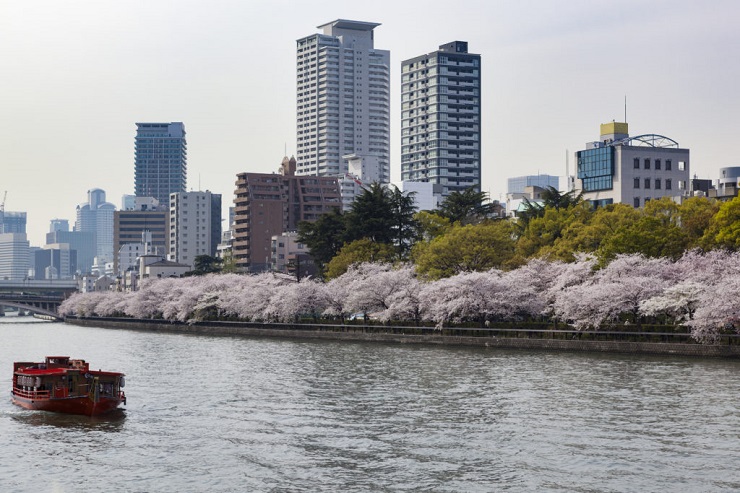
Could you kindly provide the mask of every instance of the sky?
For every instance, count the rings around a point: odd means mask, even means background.
[[[0,199],[7,190],[6,210],[28,212],[27,234],[32,246],[44,245],[51,218],[75,219],[75,206],[87,200],[87,189],[101,188],[119,209],[122,195],[134,193],[134,123],[183,121],[188,135],[188,190],[209,190],[223,195],[224,211],[232,201],[237,172],[276,172],[284,155],[296,153],[296,39],[318,32],[317,26],[339,18],[381,23],[375,30],[375,47],[391,51],[391,179],[400,180],[400,67],[403,60],[437,50],[439,45],[455,40],[468,41],[470,52],[482,55],[482,188],[493,199],[504,199],[507,178],[529,174],[565,175],[567,154],[573,172],[573,153],[599,137],[599,124],[626,118],[632,135],[652,133],[668,136],[691,150],[690,171],[702,178],[717,179],[721,167],[740,165],[735,149],[740,119],[740,30],[736,27],[740,6],[737,0],[621,0],[538,0],[374,1],[128,0],[123,2],[36,0],[29,2],[0,0]]]

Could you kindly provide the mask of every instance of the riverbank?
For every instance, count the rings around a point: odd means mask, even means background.
[[[351,325],[262,323],[215,321],[184,323],[147,319],[107,318],[86,318],[66,317],[65,323],[81,326],[90,326],[113,329],[236,337],[271,337],[297,339],[319,339],[410,344],[428,344],[537,350],[602,352],[644,354],[660,354],[705,357],[740,358],[740,340],[735,336],[724,336],[719,344],[701,344],[689,342],[688,334],[665,332],[544,330],[501,328],[447,328],[440,330],[430,327]]]

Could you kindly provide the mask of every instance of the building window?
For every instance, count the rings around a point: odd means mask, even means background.
[[[655,162],[655,169],[657,170],[661,170],[661,159],[656,159]]]
[[[671,190],[672,188],[672,180],[670,179],[666,179],[665,182],[665,189],[667,190]],[[669,161],[667,161],[666,164],[668,166]]]
[[[634,158],[634,169],[639,169],[640,165],[640,158]]]
[[[639,208],[640,206],[640,199],[639,197],[635,197],[634,200],[634,206],[635,208]]]
[[[654,188],[657,189],[661,189],[661,180],[660,178],[656,178],[654,181]]]
[[[679,180],[678,183],[678,188],[679,190],[683,190],[687,187],[685,187],[686,182],[682,180]]]
[[[672,169],[672,160],[668,159],[667,159],[665,163],[665,170],[667,171],[671,171]]]
[[[644,188],[646,189],[650,189],[650,178],[645,178],[644,181]]]
[[[644,169],[650,169],[650,167],[651,163],[649,158],[645,158],[644,161]]]
[[[647,204],[651,199],[650,197],[649,197],[646,197],[644,200],[646,206]]]
[[[678,170],[680,171],[684,171],[685,169],[685,162],[683,161],[679,161],[678,164]]]
[[[640,179],[638,178],[634,178],[634,184],[633,188],[638,189],[640,188]]]

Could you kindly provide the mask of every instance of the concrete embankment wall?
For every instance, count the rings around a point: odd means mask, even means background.
[[[315,339],[418,344],[429,344],[538,350],[607,352],[641,354],[670,354],[686,356],[740,358],[740,345],[732,344],[705,345],[688,343],[565,339],[552,338],[542,337],[501,337],[494,335],[451,335],[428,329],[421,331],[415,327],[409,327],[406,334],[403,327],[381,327],[294,324],[270,324],[242,322],[201,322],[190,324],[147,319],[93,318],[67,318],[64,322],[75,325],[117,329],[223,336],[279,337],[294,339]],[[476,334],[475,330],[462,330],[457,332]]]

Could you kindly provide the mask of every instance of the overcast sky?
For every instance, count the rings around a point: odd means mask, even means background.
[[[391,51],[391,177],[400,180],[400,61],[436,50],[439,45],[453,40],[469,41],[469,52],[482,54],[482,186],[495,200],[504,196],[507,177],[540,173],[565,175],[566,150],[572,154],[599,136],[599,123],[624,120],[624,96],[631,135],[654,133],[670,137],[691,150],[691,171],[702,178],[716,179],[720,167],[740,165],[736,152],[740,117],[740,28],[740,2],[734,0],[601,1],[591,0],[386,1],[358,2],[339,1],[159,0],[94,1],[88,0],[0,0],[0,199],[7,189],[6,211],[27,211],[30,244],[41,246],[51,218],[74,219],[76,205],[85,201],[88,188],[105,189],[108,201],[120,208],[122,195],[134,193],[134,122],[185,122],[188,144],[188,190],[207,189],[223,195],[225,206],[232,202],[237,172],[276,172],[284,153],[295,154],[295,40],[319,31],[315,27],[338,18],[382,23],[375,31],[375,47]]]

